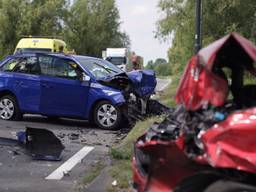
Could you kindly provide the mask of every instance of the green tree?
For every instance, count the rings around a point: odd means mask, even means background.
[[[66,0],[0,0],[0,56],[2,57],[12,53],[19,39],[24,35],[57,36],[62,34],[63,24],[64,17],[66,13]]]
[[[147,64],[146,69],[150,69],[155,70],[156,74],[156,75],[161,76],[170,76],[172,72],[171,67],[171,66],[165,59],[161,58],[157,58],[154,63],[151,59]]]
[[[65,17],[67,14],[67,4],[66,0],[33,0],[29,5],[29,9],[26,14],[26,17],[23,17],[23,23],[28,23],[29,25],[24,27],[29,31],[27,32],[34,35],[45,36],[55,36],[62,35],[63,33],[64,21]]]
[[[0,56],[2,57],[12,53],[19,39],[24,35],[43,36],[54,36],[62,38],[73,48],[80,54],[85,54],[95,56],[101,56],[101,51],[108,47],[129,47],[129,37],[120,31],[119,12],[115,4],[115,0],[78,0],[74,1],[68,0],[0,0]]]
[[[167,65],[168,64],[166,60],[162,58],[157,58],[155,62],[155,65]]]
[[[164,16],[161,20],[158,21],[157,28],[157,37],[164,39],[173,37],[172,47],[168,50],[169,59],[174,73],[178,74],[183,71],[184,66],[189,58],[194,54],[194,48],[195,4],[195,0],[160,0],[158,5]],[[256,0],[202,0],[203,4],[203,26],[202,30],[203,34],[203,46],[223,36],[232,31],[236,31],[255,42],[256,38],[255,34],[256,24]]]
[[[146,69],[152,69],[150,70],[154,69],[154,64],[153,60],[152,60],[148,61],[148,62],[146,66]]]
[[[7,1],[3,0],[1,1],[0,2],[0,27],[0,56],[4,56],[9,54],[13,51],[18,38],[17,37],[17,31],[19,31],[19,21],[21,17],[22,13],[22,9],[26,9],[25,2],[21,0],[13,0]]]
[[[101,52],[108,47],[127,47],[129,44],[129,40],[128,36],[120,31],[119,12],[115,4],[115,0],[76,0],[70,10],[66,22],[65,38],[71,46],[75,49],[78,54],[84,54],[88,55],[101,57]]]

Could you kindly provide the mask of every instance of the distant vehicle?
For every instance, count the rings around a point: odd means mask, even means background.
[[[121,69],[126,72],[133,70],[132,61],[132,55],[130,51],[126,48],[107,48],[107,49],[102,51],[102,58],[110,62],[115,65]],[[143,69],[143,57],[136,55],[138,66],[139,69]]]
[[[41,114],[50,117],[65,117],[82,119],[86,119],[94,122],[100,127],[106,129],[115,129],[120,127],[122,120],[126,118],[129,112],[135,117],[136,113],[140,113],[137,115],[145,114],[148,106],[147,104],[151,95],[154,91],[156,84],[156,80],[154,72],[149,70],[139,71],[134,71],[129,73],[125,73],[116,66],[105,60],[96,58],[76,55],[53,54],[41,53],[23,53],[9,56],[0,63],[0,118],[6,120],[16,120],[20,119],[24,113]],[[131,110],[128,105],[132,106]]]
[[[126,66],[128,62],[128,49],[126,48],[108,48],[102,52],[103,59],[104,59],[110,62],[115,65],[119,68],[123,70],[124,71],[126,71]]]
[[[40,52],[44,52],[48,53],[50,52],[55,53],[62,52],[66,53],[67,52],[67,48],[66,43],[62,40],[53,38],[35,37],[28,37],[20,39],[15,49],[14,53],[23,53]]]

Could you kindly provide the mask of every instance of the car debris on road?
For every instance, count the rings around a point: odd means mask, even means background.
[[[54,134],[54,133],[46,129],[42,129],[34,128],[27,127],[25,131],[21,131],[17,133],[18,139],[3,138],[2,136],[0,139],[0,146],[9,146],[13,147],[20,146],[24,148],[28,151],[29,151],[34,160],[39,160],[56,161],[60,161],[62,152],[65,148],[61,142]],[[16,149],[10,152],[14,154],[12,155],[19,155],[19,153]]]
[[[256,71],[255,65],[256,59],[256,47],[253,43],[236,33],[232,33],[213,43],[203,49],[189,61],[179,85],[175,98],[177,105],[161,123],[152,125],[147,133],[140,137],[135,144],[133,163],[133,173],[134,189],[139,192],[146,191],[163,192],[167,191],[184,192],[191,192],[195,191],[206,192],[248,191],[252,192],[256,191],[255,179],[256,173],[256,152],[255,148],[256,142],[255,136],[256,130],[256,110],[255,106],[256,94],[256,85],[252,84],[248,84],[243,80],[250,75],[255,79]],[[228,95],[229,90],[232,94],[233,98],[229,100]]]

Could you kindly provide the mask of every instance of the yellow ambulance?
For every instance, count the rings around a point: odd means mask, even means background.
[[[21,38],[17,45],[14,53],[19,53],[44,52],[63,53],[67,53],[67,47],[66,43],[62,40],[54,38],[32,37]]]

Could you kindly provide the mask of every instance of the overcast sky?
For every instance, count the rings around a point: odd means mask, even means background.
[[[167,59],[167,51],[170,46],[166,43],[162,43],[157,39],[154,38],[154,31],[156,31],[156,26],[155,24],[159,17],[157,6],[158,0],[116,0],[120,13],[121,20],[122,22],[121,29],[126,32],[129,36],[131,40],[131,47],[133,51],[140,55],[144,57],[144,61],[145,65],[149,60],[154,60],[158,58],[163,58]]]

